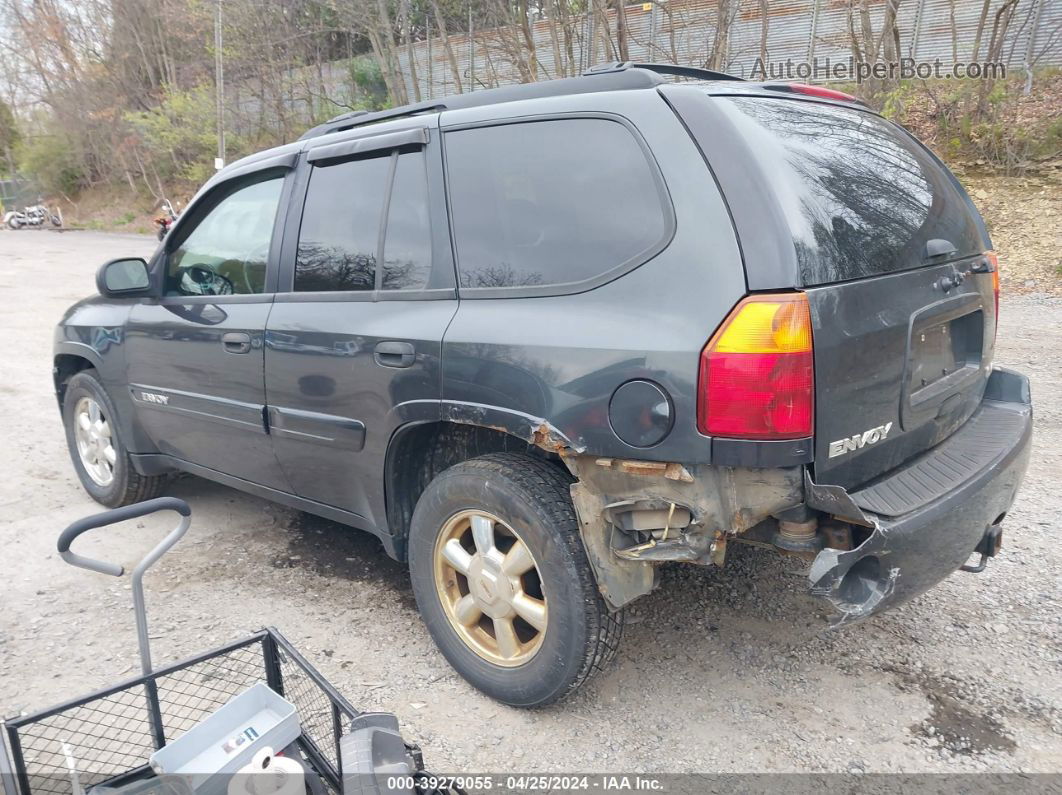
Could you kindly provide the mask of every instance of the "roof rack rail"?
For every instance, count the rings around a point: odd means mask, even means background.
[[[298,140],[303,140],[349,129],[365,124],[411,116],[422,113],[445,110],[447,105],[439,101],[430,100],[412,104],[375,112],[360,110],[342,114],[305,132]]]
[[[369,111],[361,109],[363,110],[356,110],[338,115],[326,121],[325,124],[331,124],[369,114]]]
[[[630,69],[642,69],[659,74],[679,76],[705,80],[724,80],[743,81],[743,78],[723,72],[692,67],[669,64],[627,61],[629,62],[614,62],[596,65],[583,72],[584,76],[594,75],[611,72],[618,72]]]

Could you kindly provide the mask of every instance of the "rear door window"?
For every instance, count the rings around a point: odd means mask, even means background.
[[[364,292],[376,290],[419,290],[427,287],[432,265],[431,227],[425,157],[423,150],[384,153],[368,159],[351,160],[313,167],[304,204],[296,257],[294,287],[295,291]],[[379,267],[381,240],[383,267]]]
[[[642,263],[667,243],[671,225],[670,207],[657,173],[632,131],[615,121],[595,117],[515,123],[450,131],[444,135],[450,202],[461,288],[541,288],[579,284]]]
[[[368,159],[352,160],[312,169],[304,205],[296,259],[294,285],[295,291],[372,291],[375,287],[379,235],[391,166],[391,157],[385,155]]]
[[[774,98],[724,97],[718,101],[761,163],[785,215],[793,239],[803,284],[808,286],[867,277],[941,262],[981,252],[988,245],[982,223],[968,197],[948,170],[900,128],[871,113],[823,104]],[[934,244],[933,251],[955,249],[950,255],[929,259],[927,245],[931,239],[947,242]]]

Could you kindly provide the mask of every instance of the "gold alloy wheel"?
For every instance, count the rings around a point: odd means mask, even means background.
[[[466,510],[453,515],[443,526],[436,541],[433,558],[436,589],[445,614],[455,630],[468,647],[481,657],[496,665],[514,667],[524,664],[539,651],[547,628],[548,610],[536,561],[527,546],[515,531],[495,516],[480,510]]]

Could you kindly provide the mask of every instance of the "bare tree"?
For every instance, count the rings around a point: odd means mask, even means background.
[[[760,63],[766,65],[768,61],[769,9],[769,0],[760,0],[761,28],[759,57]]]
[[[1006,34],[1017,9],[1017,0],[1004,0],[994,15],[992,28],[985,60],[988,64],[1002,62],[1002,50]],[[987,109],[988,97],[995,84],[995,78],[986,78],[979,83],[978,98],[976,112],[977,118],[982,118],[986,115]]]
[[[972,47],[971,62],[977,62],[980,54],[980,47],[991,4],[991,0],[983,0]]]
[[[616,12],[616,41],[619,60],[625,62],[630,60],[628,40],[628,26],[626,13],[625,0],[615,0]]]
[[[880,62],[897,63],[900,57],[900,34],[897,22],[900,0],[884,0],[884,8],[880,30],[875,32],[871,15],[871,0],[848,0],[846,15],[848,37],[853,59],[857,65],[866,65]],[[883,79],[872,78],[862,83],[860,91],[866,96],[874,96],[887,86],[895,85],[900,80],[897,76]]]
[[[718,0],[716,10],[715,27],[711,47],[705,66],[709,69],[723,71],[728,67],[730,55],[729,48],[730,30],[739,9],[739,0]]]
[[[461,73],[451,42],[446,23],[437,0],[429,0],[432,10],[436,25],[439,31],[448,63],[449,64],[457,93],[463,93],[463,82]]]
[[[399,24],[401,35],[406,51],[409,76],[413,89],[413,99],[418,102],[421,100],[421,94],[415,57],[411,34],[412,21],[410,15],[410,0],[400,0],[399,11]]]

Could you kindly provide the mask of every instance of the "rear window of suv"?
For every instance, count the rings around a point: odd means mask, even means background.
[[[445,145],[450,201],[461,288],[523,288],[552,294],[585,289],[644,262],[662,248],[670,238],[672,220],[670,204],[655,166],[633,133],[621,122],[600,118],[575,118],[521,122],[447,131]]]
[[[726,97],[719,103],[761,163],[785,215],[792,234],[803,284],[808,286],[873,276],[949,260],[946,256],[928,262],[926,244],[933,239],[947,241],[956,251],[950,258],[977,254],[987,246],[982,224],[971,202],[952,175],[918,143],[895,125],[871,113],[823,104],[772,98]]]

